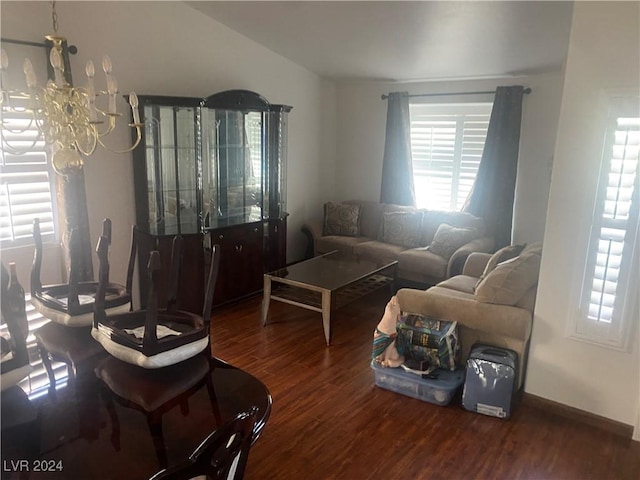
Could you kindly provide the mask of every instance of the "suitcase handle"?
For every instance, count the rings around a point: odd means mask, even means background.
[[[508,356],[506,352],[502,350],[491,348],[487,348],[482,350],[482,353],[502,357],[506,357]]]

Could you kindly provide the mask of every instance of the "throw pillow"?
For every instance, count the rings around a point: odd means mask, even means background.
[[[478,231],[474,228],[454,227],[443,222],[438,228],[432,242],[427,248],[431,252],[448,260],[456,250],[474,239],[478,237]]]
[[[359,217],[361,208],[359,204],[336,204],[329,202],[324,205],[324,224],[323,235],[332,235],[355,236],[359,236]]]
[[[382,225],[382,232],[381,241],[392,244],[410,248],[414,248],[419,246],[419,235],[422,222],[422,216],[421,212],[387,212],[383,214]]]
[[[475,286],[476,289],[481,281],[499,264],[505,261],[516,257],[521,254],[526,245],[525,243],[521,245],[512,245],[506,246],[500,249],[493,254],[488,261],[483,272]]]
[[[537,283],[540,268],[541,256],[535,253],[526,253],[519,256],[503,262],[499,264],[480,282],[475,291],[475,297],[479,302],[508,305],[515,305],[525,294],[525,293]]]

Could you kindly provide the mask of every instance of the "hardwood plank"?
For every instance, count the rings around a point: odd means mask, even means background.
[[[262,435],[252,448],[246,473],[247,479],[398,479],[640,479],[640,443],[546,408],[539,402],[518,402],[510,419],[502,420],[464,411],[458,394],[449,406],[441,407],[375,387],[370,362],[373,331],[383,313],[389,294],[385,288],[337,310],[332,319],[332,346],[325,345],[320,314],[277,302],[271,302],[270,324],[263,328],[260,319],[260,296],[214,312],[212,320],[212,348],[214,355],[252,373],[267,385],[273,395],[273,411]]]

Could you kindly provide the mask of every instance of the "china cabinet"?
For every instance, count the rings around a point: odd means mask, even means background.
[[[202,99],[183,97],[139,96],[145,126],[143,140],[134,152],[134,173],[137,227],[139,231],[140,266],[141,272],[149,250],[158,248],[165,263],[170,261],[170,244],[175,234],[185,238],[185,261],[180,280],[179,300],[183,309],[201,305],[211,244],[219,244],[221,249],[220,271],[214,297],[214,304],[222,304],[259,291],[264,273],[284,266],[286,261],[286,165],[287,119],[291,106],[271,104],[257,93],[244,90],[229,90]],[[146,277],[140,274],[141,291],[146,291]]]

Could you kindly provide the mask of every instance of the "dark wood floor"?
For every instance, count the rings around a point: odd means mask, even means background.
[[[332,346],[325,347],[320,314],[272,301],[271,323],[266,328],[260,325],[260,298],[255,298],[213,313],[212,346],[214,355],[252,373],[267,385],[273,395],[273,410],[263,434],[252,448],[246,474],[247,480],[300,479],[519,479],[640,479],[640,443],[598,429],[527,404],[518,405],[509,420],[502,420],[468,412],[462,408],[459,396],[447,407],[430,404],[375,387],[369,363],[372,333],[382,314],[389,294],[382,290],[338,310],[334,318]]]

